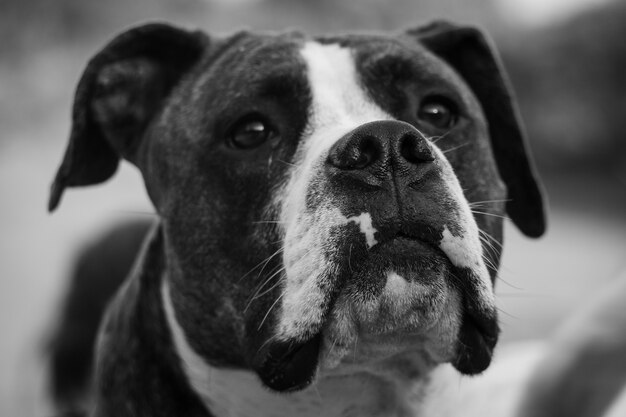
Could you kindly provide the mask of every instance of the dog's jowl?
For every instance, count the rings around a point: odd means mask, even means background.
[[[93,416],[340,416],[418,415],[435,368],[450,363],[462,374],[476,375],[488,368],[499,334],[494,295],[502,238],[502,216],[508,216],[530,237],[544,232],[543,205],[507,81],[488,42],[479,31],[441,22],[422,28],[383,35],[348,35],[311,38],[299,33],[261,34],[242,32],[223,39],[155,23],[120,34],[90,61],[77,88],[70,142],[52,189],[50,209],[57,207],[65,187],[100,183],[112,176],[122,157],[139,167],[158,217],[132,272],[108,307],[97,342]]]

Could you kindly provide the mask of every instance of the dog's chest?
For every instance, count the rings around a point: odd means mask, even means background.
[[[276,393],[263,386],[259,378],[250,371],[227,369],[212,366],[193,350],[189,344],[183,330],[175,317],[167,284],[165,282],[161,289],[166,320],[172,334],[173,341],[184,371],[193,390],[200,398],[208,410],[216,417],[320,417],[408,417],[420,415],[416,407],[423,401],[424,385],[409,383],[402,387],[383,378],[365,373],[325,378],[319,383],[296,393]]]
[[[211,368],[206,368],[208,378],[202,381],[195,380],[193,385],[208,409],[217,417],[320,417],[419,417],[423,398],[423,389],[416,387],[413,392],[404,391],[401,398],[397,389],[381,380],[374,380],[368,376],[352,377],[339,377],[308,388],[304,391],[290,394],[280,394],[272,392],[262,386],[257,376],[249,372]]]

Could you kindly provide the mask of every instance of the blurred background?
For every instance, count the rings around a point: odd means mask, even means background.
[[[68,191],[59,210],[50,216],[46,211],[49,185],[62,156],[69,129],[69,116],[74,87],[88,58],[119,30],[145,20],[167,20],[187,27],[200,27],[214,33],[230,32],[243,27],[258,29],[298,28],[311,33],[356,29],[390,30],[422,24],[437,17],[479,25],[490,32],[503,56],[519,98],[532,149],[549,197],[549,233],[537,242],[526,239],[508,223],[501,280],[497,285],[505,342],[546,337],[594,291],[626,269],[626,42],[626,2],[594,0],[476,0],[470,1],[454,0],[141,0],[0,0],[0,239],[0,416],[48,416],[44,392],[43,355],[66,285],[73,255],[100,231],[117,222],[142,216],[151,211],[138,172],[126,164],[111,182],[97,187]]]

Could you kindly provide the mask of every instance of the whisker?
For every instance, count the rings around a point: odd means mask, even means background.
[[[258,332],[259,330],[260,332],[261,328],[267,319],[269,315],[272,310],[276,305],[283,297],[285,293],[282,293],[273,303],[269,308],[267,312],[263,318],[257,329]]]
[[[477,205],[489,203],[497,203],[513,201],[510,199],[502,199],[500,200],[488,200],[472,202],[469,202],[470,207],[474,205]]]
[[[493,256],[497,257],[500,255],[498,251],[493,247],[488,245],[486,241],[483,241],[484,244],[487,245],[484,249],[483,257],[485,257],[489,258]]]
[[[268,278],[264,280],[262,284],[258,286],[258,287],[252,296],[249,300],[245,308],[244,307],[244,312],[246,312],[253,302],[255,300],[263,296],[268,293],[279,285],[281,281],[279,280],[267,289],[260,294],[261,290],[275,277],[281,274],[287,268],[283,267],[280,267],[274,272]]]
[[[499,311],[503,314],[511,318],[518,320],[520,320],[520,317],[516,316],[505,311],[502,308],[498,307],[497,306],[498,311]]]
[[[332,356],[332,353],[335,347],[337,342],[337,338],[335,337],[334,337],[331,345],[329,349],[329,355]]]
[[[482,238],[481,239],[481,240],[485,246],[482,256],[484,260],[490,262],[493,270],[496,271],[499,269],[495,267],[495,261],[491,259],[492,256],[496,258],[500,256],[500,253],[497,248],[496,248],[487,241]]]
[[[497,271],[498,269],[496,265],[487,257],[484,255],[482,255],[483,262],[485,263],[487,267],[494,271]]]
[[[265,341],[265,342],[261,344],[257,351],[257,354],[268,344],[272,342],[277,339],[278,339],[278,335],[274,335],[270,337]]]
[[[282,160],[283,159],[276,159],[276,161],[290,166],[294,166],[295,168],[296,164]]]
[[[489,263],[489,265],[494,271],[498,269],[499,268],[496,268],[494,263],[493,262],[487,255],[483,253],[482,256],[484,262],[485,260],[485,263]]]
[[[472,208],[471,212],[475,214],[479,214],[489,216],[491,216],[507,220],[511,220],[506,216],[504,216],[492,213],[485,212],[474,210]]]
[[[469,142],[462,144],[452,148],[446,150],[441,152],[444,154],[457,150],[466,146],[470,144]]]
[[[264,265],[259,273],[259,275],[260,275],[269,262],[277,255],[282,252],[284,248],[282,245],[279,249],[267,258],[262,261],[251,269],[236,282],[240,282],[254,271],[262,265]]]
[[[482,236],[488,239],[494,244],[496,245],[501,249],[503,248],[502,244],[495,238],[492,236],[487,232],[483,230],[479,229],[479,233],[483,235]]]
[[[520,287],[519,287],[504,279],[500,276],[498,275],[496,278],[504,284],[515,290],[524,291],[524,288]]]
[[[269,278],[265,278],[262,283],[258,284],[255,288],[255,290],[257,290],[265,285],[269,279],[273,278],[275,273],[279,272],[279,271],[285,267],[281,264],[278,264],[266,272],[270,275]],[[260,273],[258,277],[257,275],[257,281],[260,276]]]
[[[245,311],[249,308],[253,301],[260,298],[273,290],[276,286],[280,284],[281,280],[277,280],[270,288],[264,291],[260,295],[259,293],[273,278],[279,275],[286,270],[286,266],[282,266],[272,269],[270,272],[271,275],[258,287],[248,303],[247,304],[244,310]],[[301,257],[306,257],[311,253],[312,249],[307,250]],[[262,273],[266,265],[262,269],[257,276],[257,280]],[[284,247],[280,249],[281,251]],[[272,257],[276,255],[274,254]]]
[[[435,144],[439,141],[446,138],[450,133],[451,131],[451,129],[441,135],[437,136],[433,136],[426,138],[431,141],[431,143]]]
[[[317,396],[320,403],[324,403],[323,399],[322,398],[321,394],[317,385],[318,384],[312,384],[313,389],[315,392]]]
[[[277,282],[269,288],[261,293],[257,295],[255,295],[251,301],[251,302],[257,299],[261,298],[272,291],[274,289],[281,284],[281,280],[277,280]],[[278,273],[282,272],[283,271],[279,271]]]
[[[479,234],[479,239],[486,245],[488,249],[498,255],[500,254],[500,253],[499,249],[495,247],[493,243],[485,237]]]

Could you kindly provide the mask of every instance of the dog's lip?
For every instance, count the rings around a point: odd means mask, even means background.
[[[394,239],[398,240],[407,241],[419,244],[430,248],[439,251],[441,251],[439,247],[431,242],[427,240],[414,236],[408,234],[403,232],[400,232],[395,235]]]
[[[470,311],[466,306],[466,310],[458,337],[459,344],[456,357],[452,365],[461,373],[467,375],[474,375],[483,372],[490,364],[495,346],[497,342],[500,331],[496,317],[489,314],[481,314]]]
[[[445,259],[449,259],[448,255],[436,243],[426,239],[408,234],[404,232],[399,232],[386,239],[382,239],[377,246],[381,248],[390,245],[402,244],[408,247],[417,255],[437,255]]]
[[[322,333],[318,332],[304,341],[276,341],[268,343],[262,350],[262,362],[256,371],[266,386],[276,391],[283,392],[289,392],[301,390],[312,382],[316,374],[322,337]]]

